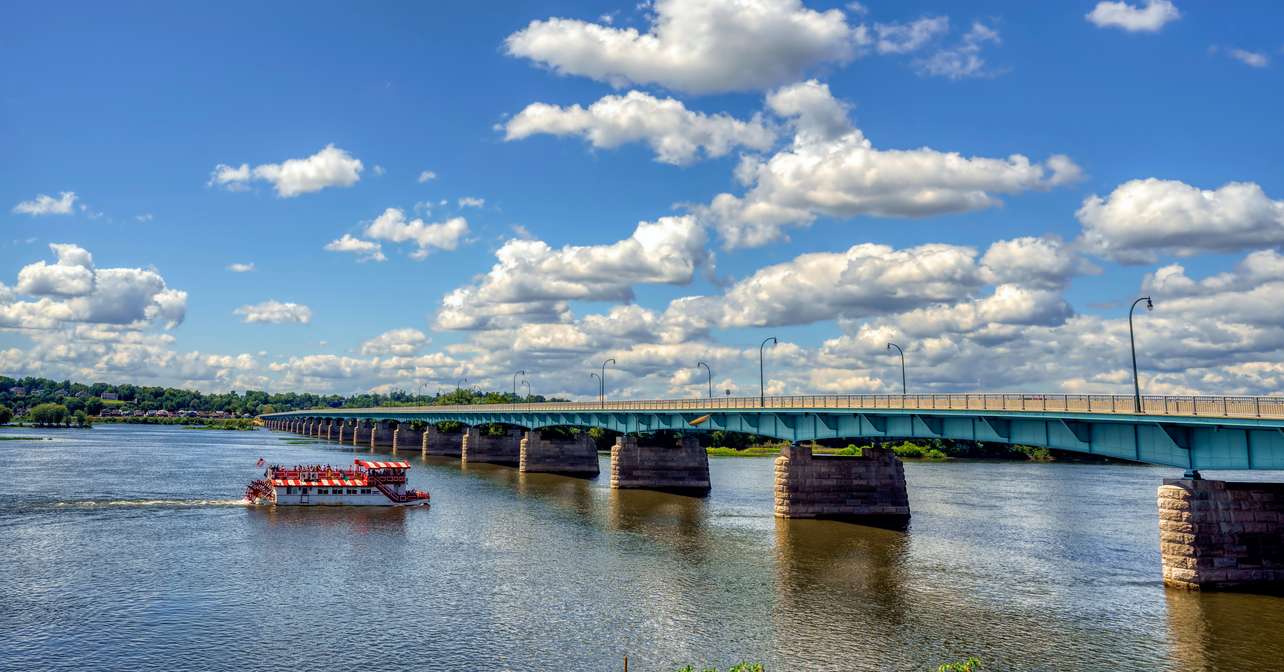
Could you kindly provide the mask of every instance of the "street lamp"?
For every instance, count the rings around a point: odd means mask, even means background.
[[[777,337],[767,337],[760,345],[760,407],[765,407],[765,386],[764,367],[763,362],[765,345],[770,341],[773,345],[778,344]]]
[[[526,388],[526,399],[529,400],[531,396],[529,381],[524,378],[521,382],[521,385],[524,385]]]
[[[605,408],[605,368],[608,363],[614,365],[617,361],[613,358],[605,360],[602,364],[602,371],[601,376],[599,379],[601,386],[601,397],[602,407]]]
[[[519,370],[513,374],[513,387],[512,385],[513,392],[513,396],[516,397],[517,381],[517,376],[520,375],[525,376],[526,372],[523,370]]]
[[[697,363],[697,368],[701,367],[705,368],[708,374],[708,395],[711,400],[712,398],[712,373],[710,367],[705,363],[701,361]]]
[[[895,348],[900,354],[902,373],[902,392],[903,396],[907,394],[904,353],[900,346],[894,343],[889,342],[887,345],[888,350]]]
[[[1134,334],[1133,329],[1133,313],[1137,305],[1145,300],[1147,310],[1153,310],[1153,303],[1148,295],[1137,299],[1133,302],[1129,312],[1129,329],[1133,371],[1134,375],[1135,407],[1137,413],[1144,413],[1142,406],[1139,384]]]
[[[463,389],[464,385],[468,384],[467,383],[467,378],[465,377],[466,378],[461,378],[457,383],[457,389]]]
[[[598,379],[600,388],[599,397],[600,403],[604,404],[603,393],[604,395],[604,386],[602,382],[602,378],[599,374],[595,372],[591,372],[590,376]]]

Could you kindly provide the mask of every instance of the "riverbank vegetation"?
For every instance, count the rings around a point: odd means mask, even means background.
[[[109,417],[95,418],[96,422],[107,424],[137,424],[160,425],[174,425],[183,426],[189,429],[229,430],[247,431],[256,429],[255,421],[251,419],[241,418],[166,417]]]

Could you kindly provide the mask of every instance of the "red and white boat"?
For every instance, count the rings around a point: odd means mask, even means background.
[[[252,482],[246,489],[246,499],[252,503],[292,506],[359,505],[364,506],[415,506],[429,504],[429,494],[424,491],[406,488],[409,463],[404,461],[376,461],[357,458],[350,469],[323,465],[267,466],[263,478]]]

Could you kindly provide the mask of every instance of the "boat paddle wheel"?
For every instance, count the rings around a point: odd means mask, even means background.
[[[265,479],[259,479],[253,481],[246,487],[245,498],[250,503],[276,503],[276,492],[271,482]]]

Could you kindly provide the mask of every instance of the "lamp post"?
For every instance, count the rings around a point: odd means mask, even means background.
[[[705,368],[708,374],[708,395],[711,400],[713,396],[712,393],[712,375],[711,368],[704,362],[700,361],[697,365],[697,368],[701,367]]]
[[[602,407],[605,408],[605,370],[608,363],[614,365],[617,361],[613,358],[605,360],[602,364],[602,372],[599,379],[601,386],[601,399]]]
[[[604,394],[603,390],[604,386],[602,382],[602,378],[599,374],[595,372],[591,372],[590,376],[598,379],[600,388],[599,396],[599,400],[604,406],[604,401],[602,395]]]
[[[524,378],[521,382],[521,385],[524,385],[526,388],[526,399],[529,400],[531,396],[529,381]]]
[[[775,336],[764,339],[760,345],[760,407],[765,407],[765,385],[764,366],[763,362],[765,345],[770,342],[774,345],[779,343]]]
[[[516,372],[512,376],[513,383],[512,387],[513,391],[513,396],[516,397],[517,381],[517,376],[520,375],[525,376],[526,372],[524,370],[520,370]]]
[[[902,374],[902,394],[904,397],[907,393],[904,353],[900,346],[894,343],[889,342],[887,345],[888,350],[895,348],[900,354]]]
[[[463,389],[463,386],[467,384],[467,378],[465,377],[457,381],[457,389]]]
[[[1144,413],[1142,406],[1139,383],[1134,334],[1133,327],[1133,314],[1138,304],[1145,300],[1147,310],[1153,310],[1153,303],[1148,295],[1137,299],[1133,302],[1129,312],[1129,326],[1130,344],[1134,377],[1135,407],[1137,413]]]

